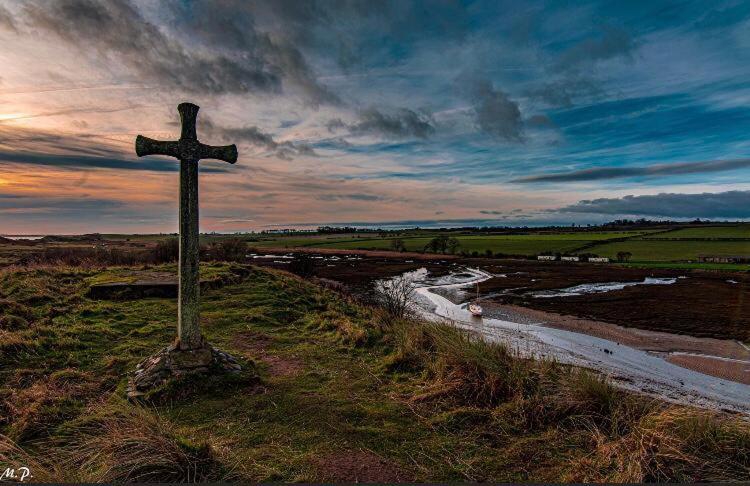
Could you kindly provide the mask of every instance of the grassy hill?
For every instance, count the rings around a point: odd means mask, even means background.
[[[187,381],[165,390],[150,403],[132,404],[123,399],[127,375],[141,359],[168,344],[174,333],[176,303],[170,299],[92,300],[84,296],[90,284],[119,278],[124,270],[50,267],[4,268],[0,286],[0,464],[29,465],[35,481],[184,481],[209,480],[288,481],[630,481],[746,480],[750,473],[750,424],[733,416],[679,407],[619,391],[591,373],[549,362],[520,359],[504,347],[478,342],[459,330],[438,325],[390,319],[379,311],[285,273],[254,268],[243,281],[205,292],[201,308],[204,333],[212,343],[238,357],[245,368],[241,375]],[[205,268],[215,276],[234,272],[230,265],[214,264]],[[173,267],[156,267],[153,272],[171,272]]]

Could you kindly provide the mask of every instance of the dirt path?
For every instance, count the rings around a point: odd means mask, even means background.
[[[304,369],[304,363],[296,356],[288,356],[275,352],[269,352],[268,349],[272,341],[270,337],[263,334],[248,331],[239,333],[235,336],[234,346],[246,357],[263,361],[268,367],[269,373],[273,376],[286,377],[299,375]]]

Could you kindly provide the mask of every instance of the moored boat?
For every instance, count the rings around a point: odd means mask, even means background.
[[[474,316],[481,317],[483,310],[479,302],[479,285],[477,282],[477,295],[475,300],[469,304],[468,309],[470,313]]]
[[[469,312],[474,316],[482,316],[482,312],[483,312],[482,308],[479,304],[475,303],[471,303],[468,307]]]

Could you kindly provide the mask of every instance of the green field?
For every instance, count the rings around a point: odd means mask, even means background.
[[[533,256],[542,252],[571,252],[587,244],[612,239],[638,237],[648,233],[641,231],[630,232],[590,232],[518,234],[480,235],[464,235],[458,234],[450,235],[459,241],[460,245],[459,251],[470,253],[476,252],[484,254],[488,250],[499,254]],[[352,235],[337,236],[281,237],[264,239],[248,243],[253,247],[281,247],[285,248],[302,247],[313,247],[343,249],[389,250],[393,248],[393,240],[402,239],[408,251],[422,251],[432,238],[438,234],[434,232],[423,232],[418,236],[403,236],[379,237],[371,235],[356,237]]]
[[[470,253],[476,251],[482,253],[489,249],[494,253],[498,253],[514,255],[535,255],[541,252],[550,251],[570,251],[589,242],[591,240],[573,240],[567,239],[557,240],[545,238],[536,239],[532,238],[486,237],[456,237],[460,244],[460,250]],[[315,245],[315,247],[349,249],[391,249],[393,239],[374,239],[359,241],[348,241]],[[432,238],[403,238],[407,251],[422,251]]]
[[[591,253],[615,259],[620,252],[631,253],[631,261],[664,265],[673,262],[670,266],[681,265],[698,265],[702,268],[721,269],[746,269],[747,265],[717,264],[698,264],[696,260],[700,254],[717,255],[741,255],[750,254],[750,241],[737,241],[738,238],[750,238],[750,225],[740,224],[723,226],[687,227],[665,232],[664,228],[629,231],[581,231],[561,232],[543,231],[520,234],[468,234],[464,232],[450,232],[444,233],[428,230],[409,231],[402,235],[379,236],[375,234],[362,234],[291,236],[263,236],[249,243],[251,247],[280,247],[284,248],[305,247],[343,249],[389,250],[393,248],[393,240],[402,239],[407,251],[423,251],[432,238],[442,233],[457,239],[460,244],[458,252],[466,255],[479,254],[484,255],[488,250],[495,254],[532,257],[547,252],[576,254]]]
[[[456,253],[466,256],[484,255],[489,251],[494,255],[532,257],[544,253],[577,254],[594,254],[615,259],[620,252],[631,253],[630,262],[661,264],[673,263],[672,267],[688,268],[684,265],[701,265],[695,268],[728,269],[746,269],[747,265],[717,264],[700,264],[696,262],[699,255],[750,255],[750,224],[702,225],[691,225],[650,227],[632,230],[604,231],[599,228],[572,230],[530,229],[502,230],[492,233],[469,230],[448,230],[413,229],[400,232],[365,232],[330,234],[305,233],[289,234],[251,234],[237,235],[246,241],[250,249],[292,248],[310,248],[376,250],[392,250],[396,239],[402,240],[407,251],[423,252],[433,238],[440,235],[455,238],[460,243]],[[174,235],[102,235],[103,240],[127,246],[143,247]],[[11,262],[27,245],[15,243],[0,252],[0,262]],[[201,244],[207,244],[231,235],[201,234]],[[90,246],[90,242],[59,242],[50,245],[75,246]]]
[[[616,265],[638,268],[665,269],[690,270],[707,270],[740,271],[746,271],[750,270],[750,264],[715,263],[690,263],[668,262],[653,262],[631,261],[629,262],[616,263]]]
[[[494,255],[504,255],[533,257],[542,253],[580,254],[591,253],[615,259],[620,252],[631,253],[630,261],[636,264],[675,268],[696,268],[720,270],[747,270],[750,266],[746,265],[697,263],[698,255],[730,256],[735,255],[750,255],[750,241],[742,241],[737,238],[750,238],[750,223],[720,226],[689,226],[666,232],[664,228],[627,231],[579,231],[559,232],[530,230],[523,234],[466,234],[469,232],[440,232],[429,230],[413,230],[400,235],[359,234],[292,236],[262,236],[248,243],[251,247],[264,248],[330,248],[352,250],[391,250],[395,239],[403,240],[407,251],[421,252],[433,237],[444,233],[460,242],[458,252],[465,255],[479,254],[483,255],[489,250]]]
[[[653,235],[652,238],[705,238],[709,239],[716,238],[746,238],[750,239],[750,225],[738,225],[734,226],[698,227],[681,229],[674,231]],[[644,237],[649,239],[649,236]]]
[[[585,251],[611,258],[615,258],[618,252],[632,252],[631,260],[644,261],[683,261],[690,260],[695,261],[700,254],[721,255],[743,255],[750,254],[750,241],[687,241],[630,240],[623,242],[605,243],[588,249]]]

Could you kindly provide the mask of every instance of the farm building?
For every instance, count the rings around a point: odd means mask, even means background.
[[[750,255],[732,255],[734,256],[726,255],[698,255],[698,261],[704,263],[750,263]]]
[[[609,258],[605,257],[589,257],[588,260],[588,262],[597,263],[607,263],[609,262]]]
[[[538,260],[543,261],[553,261],[557,259],[557,257],[553,255],[539,255],[537,258]]]
[[[575,256],[564,256],[560,258],[563,261],[570,261],[577,262],[579,261],[579,257]]]

